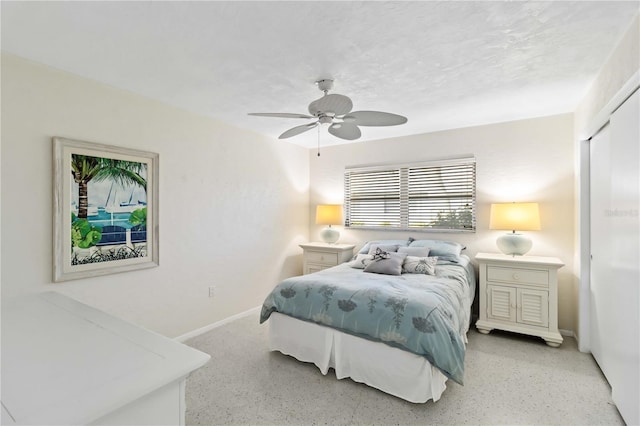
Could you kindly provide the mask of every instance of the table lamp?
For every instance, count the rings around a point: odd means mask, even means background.
[[[316,211],[316,224],[323,225],[329,225],[321,231],[321,237],[324,242],[331,244],[337,242],[340,236],[340,234],[338,230],[331,228],[331,225],[338,225],[342,224],[342,205],[318,205]]]
[[[538,203],[513,203],[497,203],[491,205],[490,224],[489,228],[493,230],[511,230],[512,232],[501,236],[497,239],[496,243],[499,249],[505,254],[514,256],[523,255],[529,251],[532,246],[532,242],[530,238],[515,231],[520,231],[541,230]]]

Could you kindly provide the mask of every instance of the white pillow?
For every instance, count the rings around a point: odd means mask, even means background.
[[[425,257],[407,256],[404,261],[402,268],[402,273],[418,274],[435,275],[435,268],[438,258],[436,257]]]
[[[364,269],[367,265],[373,261],[373,255],[365,254],[357,254],[356,258],[347,264],[353,268],[360,269]]]

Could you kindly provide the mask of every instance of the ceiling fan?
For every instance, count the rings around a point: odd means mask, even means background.
[[[407,123],[407,118],[400,115],[377,111],[351,111],[353,104],[349,97],[338,94],[327,94],[333,88],[333,80],[324,79],[316,82],[320,90],[324,92],[324,96],[310,103],[308,109],[310,115],[291,113],[249,113],[248,115],[256,116],[286,118],[318,119],[316,121],[291,128],[280,135],[279,140],[295,136],[323,124],[329,124],[328,131],[336,137],[347,140],[356,140],[362,135],[358,126],[392,126]]]

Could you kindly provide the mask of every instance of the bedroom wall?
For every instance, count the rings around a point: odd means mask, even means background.
[[[591,121],[607,104],[622,87],[640,68],[640,13],[635,18],[606,61],[576,109],[575,114],[576,138],[593,136],[584,134],[591,125]]]
[[[51,290],[58,291],[167,336],[175,337],[258,306],[271,288],[282,278],[301,273],[301,251],[297,244],[308,240],[309,159],[307,149],[265,138],[198,115],[12,56],[2,54],[2,112],[1,183],[2,187],[1,262],[2,303],[11,303],[12,298],[22,294]],[[53,194],[52,135],[122,146],[159,153],[159,221],[160,267],[62,283],[52,283],[52,242]],[[215,298],[208,298],[208,288],[211,284],[217,286]]]
[[[575,313],[576,307],[575,289],[577,282],[574,260],[574,197],[574,173],[573,114],[554,116],[479,126],[370,142],[330,146],[321,149],[321,156],[317,157],[315,151],[310,150],[310,231],[311,240],[318,241],[321,227],[314,224],[314,206],[321,203],[343,203],[343,173],[346,166],[415,162],[474,155],[477,162],[477,230],[474,234],[345,230],[342,226],[340,242],[353,242],[359,247],[368,239],[404,238],[429,239],[433,238],[459,241],[467,246],[466,253],[472,258],[477,252],[499,252],[494,242],[502,232],[489,230],[489,211],[491,202],[538,201],[540,205],[542,231],[529,233],[534,243],[530,255],[559,257],[566,264],[559,272],[559,325],[561,329],[572,331],[576,329]]]

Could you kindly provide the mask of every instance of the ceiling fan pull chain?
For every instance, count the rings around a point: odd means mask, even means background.
[[[317,150],[318,149],[317,155],[319,158],[320,154],[320,127],[322,126],[318,125],[317,128],[318,126],[318,146]]]

